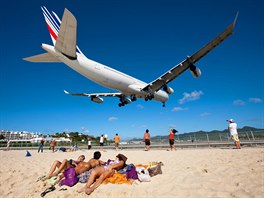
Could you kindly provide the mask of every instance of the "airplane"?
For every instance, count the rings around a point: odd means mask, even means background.
[[[169,87],[168,84],[188,69],[190,69],[191,74],[196,78],[201,77],[201,71],[197,66],[193,65],[233,33],[233,30],[238,16],[238,12],[233,22],[221,33],[192,55],[187,57],[181,62],[159,77],[151,82],[147,83],[119,71],[107,66],[87,58],[81,51],[77,45],[77,21],[73,14],[65,7],[62,19],[61,21],[55,12],[50,12],[46,7],[42,6],[41,8],[54,46],[42,43],[41,47],[47,52],[41,54],[25,58],[24,60],[32,62],[62,62],[64,63],[77,72],[94,82],[110,89],[116,90],[119,92],[107,93],[71,93],[65,90],[63,91],[67,94],[74,96],[83,96],[90,97],[92,102],[103,103],[103,97],[115,97],[119,98],[120,102],[117,106],[121,107],[131,103],[139,98],[145,99],[145,101],[154,100],[162,102],[164,108],[170,94],[174,93],[173,88]]]

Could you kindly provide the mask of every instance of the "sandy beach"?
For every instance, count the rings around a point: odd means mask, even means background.
[[[135,182],[131,185],[125,184],[106,184],[102,185],[91,194],[90,197],[111,197],[115,198],[128,197],[138,198],[143,197],[193,197],[197,198],[214,197],[251,197],[262,198],[264,193],[264,148],[244,148],[240,150],[233,149],[209,148],[204,149],[180,149],[176,151],[156,150],[145,151],[139,150],[125,150],[121,151],[109,150],[102,152],[101,160],[106,161],[113,158],[120,152],[128,157],[127,163],[142,164],[147,164],[153,161],[161,161],[164,165],[162,168],[163,174],[152,177],[150,182]],[[12,197],[25,198],[40,197],[40,195],[47,187],[45,182],[37,181],[38,177],[46,174],[54,160],[75,159],[83,153],[89,160],[93,155],[94,150],[82,150],[67,153],[59,152],[52,153],[51,151],[45,149],[44,153],[39,153],[35,150],[30,150],[31,156],[25,158],[26,150],[22,151],[0,151],[0,158],[2,163],[0,165],[0,193],[1,197],[14,198]],[[79,183],[72,187],[66,187],[67,191],[60,191],[58,186],[55,191],[46,194],[46,198],[63,197],[87,197],[87,195],[75,192],[85,184]]]

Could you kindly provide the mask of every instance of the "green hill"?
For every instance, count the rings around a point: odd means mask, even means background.
[[[219,130],[205,131],[187,132],[189,133],[177,134],[175,136],[175,140],[182,141],[225,141],[230,139],[229,131],[226,129],[221,131]],[[247,126],[238,129],[238,131],[240,139],[250,140],[257,139],[264,139],[264,129],[258,129],[253,127]],[[168,135],[164,136],[157,135],[159,136],[155,136],[151,137],[151,141],[154,142],[158,142],[162,143],[168,141]],[[134,141],[142,141],[142,138],[134,138],[129,141],[129,142]]]

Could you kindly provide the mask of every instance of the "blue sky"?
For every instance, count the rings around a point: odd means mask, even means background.
[[[1,81],[0,101],[1,115],[0,129],[46,133],[52,133],[66,131],[77,131],[96,136],[107,133],[111,139],[118,132],[121,137],[142,137],[144,132],[148,127],[152,136],[159,135],[167,135],[168,128],[175,128],[181,133],[202,130],[208,131],[216,129],[222,130],[227,127],[226,119],[233,118],[238,123],[239,127],[248,126],[263,128],[264,121],[264,82],[263,77],[264,69],[262,60],[264,56],[264,28],[263,24],[264,12],[264,2],[260,0],[251,1],[235,0],[212,1],[206,0],[199,1],[193,0],[185,1],[181,0],[143,1],[136,0],[130,1],[113,0],[81,1],[52,0],[42,1],[17,1],[1,6]],[[73,92],[109,92],[110,90],[94,83],[72,70],[64,64],[48,63],[30,63],[22,60],[22,58],[45,52],[40,47],[41,43],[52,44],[40,8],[43,5],[56,12],[60,18],[66,6],[75,16],[78,22],[78,46],[87,57],[126,73],[146,82],[150,82],[155,79],[185,58],[195,52],[221,32],[233,21],[238,10],[239,16],[233,35],[216,48],[196,64],[202,71],[202,76],[197,79],[193,78],[188,70],[168,85],[175,91],[166,104],[165,109],[160,102],[139,100],[122,108],[118,108],[119,98],[105,98],[103,105],[91,102],[89,98],[68,96],[63,93],[64,89]]]

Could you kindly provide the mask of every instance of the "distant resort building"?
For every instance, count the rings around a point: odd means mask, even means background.
[[[0,135],[3,135],[4,136],[6,140],[28,140],[39,137],[39,135],[35,133],[31,132],[21,131],[22,132],[17,132],[5,130],[0,130]]]
[[[35,143],[40,142],[43,137],[43,135],[39,133],[40,134],[36,133],[30,132],[25,131],[17,132],[5,130],[0,130],[0,135],[4,136],[5,139],[1,141],[19,142],[28,142]],[[53,138],[48,136],[44,138],[46,142],[51,142],[52,139],[54,139],[58,142],[70,142],[72,141],[68,138],[61,137],[59,138]]]

